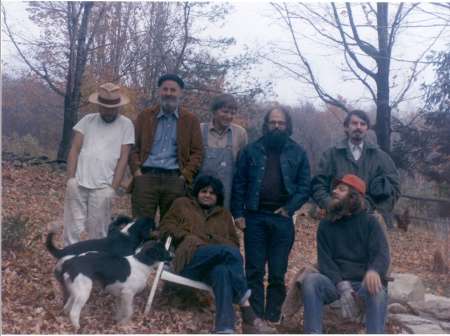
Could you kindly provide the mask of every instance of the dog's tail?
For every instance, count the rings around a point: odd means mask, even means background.
[[[46,247],[49,252],[56,258],[58,259],[64,256],[61,249],[58,249],[53,243],[53,237],[55,233],[53,232],[49,232],[49,233],[47,236],[46,243]]]

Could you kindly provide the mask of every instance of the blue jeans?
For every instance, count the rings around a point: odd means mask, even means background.
[[[318,273],[311,273],[306,276],[302,284],[302,289],[304,308],[304,333],[322,333],[322,325],[323,305],[331,303],[339,298],[339,294],[335,286],[329,278],[322,274]],[[365,287],[361,285],[361,282],[352,282],[352,286],[356,292],[363,300],[365,304],[366,324],[367,333],[374,334],[384,333],[387,307],[387,292],[385,287],[375,295],[371,295]]]
[[[244,232],[245,252],[246,261],[245,266],[248,285],[252,292],[250,299],[251,305],[257,316],[275,322],[280,320],[281,308],[286,295],[285,280],[285,274],[287,270],[288,258],[294,241],[295,233],[293,223],[291,217],[287,218],[277,214],[261,212],[252,212],[248,211],[245,216],[246,222],[246,228]],[[265,301],[264,279],[266,262],[268,265],[268,278],[267,297]]]
[[[235,324],[235,313],[233,303],[238,304],[248,289],[244,273],[242,257],[238,248],[226,245],[206,245],[198,248],[194,254],[192,259],[183,269],[179,274],[191,279],[204,282],[211,286],[214,292],[216,309],[215,324],[215,332],[233,331]]]

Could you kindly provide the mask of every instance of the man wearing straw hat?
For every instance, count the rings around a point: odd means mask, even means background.
[[[89,102],[98,106],[98,112],[86,115],[73,127],[74,135],[67,163],[67,183],[64,208],[64,242],[66,246],[79,241],[81,232],[85,230],[89,239],[93,239],[105,237],[107,233],[107,227],[111,219],[111,203],[124,175],[131,146],[134,144],[134,128],[131,120],[119,114],[121,107],[129,103],[129,99],[121,91],[120,87],[112,83],[106,83],[98,87],[97,91],[90,95]]]

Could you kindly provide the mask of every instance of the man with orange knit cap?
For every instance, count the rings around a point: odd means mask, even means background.
[[[343,318],[356,319],[360,313],[360,309],[364,304],[366,316],[365,320],[367,333],[384,333],[387,306],[386,275],[390,262],[389,247],[381,226],[377,221],[375,217],[366,212],[364,198],[366,191],[366,183],[356,175],[347,174],[334,182],[327,217],[320,222],[317,234],[318,273],[309,273],[302,282],[302,291],[304,307],[304,333],[322,333],[322,318],[323,306],[339,299]]]

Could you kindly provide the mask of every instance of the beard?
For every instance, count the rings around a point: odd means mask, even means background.
[[[367,135],[362,132],[358,131],[354,131],[349,134],[350,140],[351,140],[357,143],[361,143],[365,138],[366,136]]]
[[[103,116],[105,115],[100,115],[102,119],[105,123],[110,123],[114,122],[117,118],[117,114],[115,115],[111,115]]]
[[[279,150],[284,146],[287,141],[290,135],[286,132],[288,131],[279,130],[275,129],[277,130],[270,131],[265,134],[265,143],[267,147],[268,148],[272,149]]]
[[[356,193],[349,192],[344,198],[340,199],[334,196],[333,195],[329,207],[327,211],[327,217],[330,221],[335,222],[342,218],[351,216],[356,213],[357,213],[366,209],[364,202],[364,198],[360,195]]]
[[[351,214],[351,201],[350,196],[348,193],[343,199],[335,198],[337,197],[332,197],[329,207],[327,215],[328,219],[329,219],[333,222],[334,222],[344,217],[352,215]]]
[[[160,98],[160,102],[162,110],[165,112],[171,113],[175,111],[178,108],[179,104],[179,99],[178,97],[168,96],[164,96]]]

